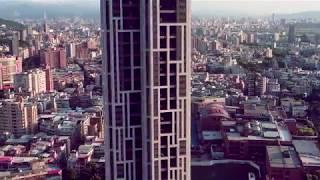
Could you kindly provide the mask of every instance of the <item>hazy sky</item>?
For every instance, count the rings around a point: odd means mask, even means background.
[[[282,14],[285,13],[293,13],[307,11],[320,11],[320,0],[192,0],[192,6],[193,12],[199,12],[201,13],[206,12],[210,12],[214,14],[234,13],[238,13],[256,15],[266,15],[274,13]],[[101,0],[0,0],[0,2],[12,2],[16,1],[23,2],[32,2],[48,4],[61,4],[65,3],[82,4],[86,4],[90,3],[98,5]]]
[[[208,11],[213,10],[221,12],[225,11],[230,12],[240,12],[246,14],[264,15],[268,14],[277,13],[294,13],[306,11],[320,11],[320,0],[193,0],[193,10],[197,12],[202,11]]]

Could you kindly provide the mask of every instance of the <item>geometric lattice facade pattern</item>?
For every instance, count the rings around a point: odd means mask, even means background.
[[[103,44],[104,48],[103,57],[103,70],[105,136],[106,179],[145,180],[159,179],[190,180],[190,135],[191,101],[190,97],[191,35],[190,0],[101,0],[101,20]]]

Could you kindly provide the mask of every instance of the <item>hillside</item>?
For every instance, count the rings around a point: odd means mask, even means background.
[[[100,14],[99,12],[100,8],[99,4],[99,0],[0,0],[0,17],[7,19],[22,19],[26,18],[37,19],[43,19],[44,13],[45,11],[48,18],[70,17],[74,17],[93,18],[99,19]]]
[[[14,21],[7,20],[0,18],[0,26],[3,25],[7,25],[5,26],[9,29],[16,30],[16,31],[24,29],[26,27],[22,24],[18,23]]]
[[[281,14],[277,15],[278,18],[282,18],[295,19],[319,19],[320,17],[320,11],[306,11],[304,12],[295,13],[289,14]]]

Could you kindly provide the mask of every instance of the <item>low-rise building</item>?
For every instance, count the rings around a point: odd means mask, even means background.
[[[266,154],[265,150],[266,146],[271,145],[285,144],[290,145],[292,138],[290,133],[285,126],[277,123],[253,121],[240,120],[238,121],[223,121],[222,123],[224,142],[225,140],[225,153],[226,157],[234,159],[251,160],[263,165],[265,161]]]
[[[320,154],[319,145],[316,141],[304,140],[293,140],[293,144],[298,154],[298,156],[301,162],[306,173],[312,174],[320,170]]]
[[[266,147],[267,155],[267,163],[266,161],[267,169],[267,179],[274,180],[303,180],[304,178],[304,174],[302,165],[300,161],[299,160],[298,156],[293,147],[289,146],[283,146],[279,145],[281,146],[268,146]]]

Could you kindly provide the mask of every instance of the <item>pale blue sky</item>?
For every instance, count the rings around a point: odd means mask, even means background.
[[[265,15],[275,13],[293,13],[307,11],[320,11],[320,0],[192,0],[192,8],[194,12],[212,12],[212,11],[220,13],[227,12],[245,13],[255,15]],[[81,4],[82,2],[86,4],[90,3],[97,4],[101,1],[99,0],[0,0],[0,2],[12,2],[16,1],[23,2],[33,2],[40,3],[53,4],[57,3],[59,4],[68,3],[72,3]]]
[[[212,10],[233,12],[233,11],[252,14],[263,15],[275,13],[294,13],[306,11],[320,11],[320,0],[192,0],[193,4],[193,11],[208,11]]]

